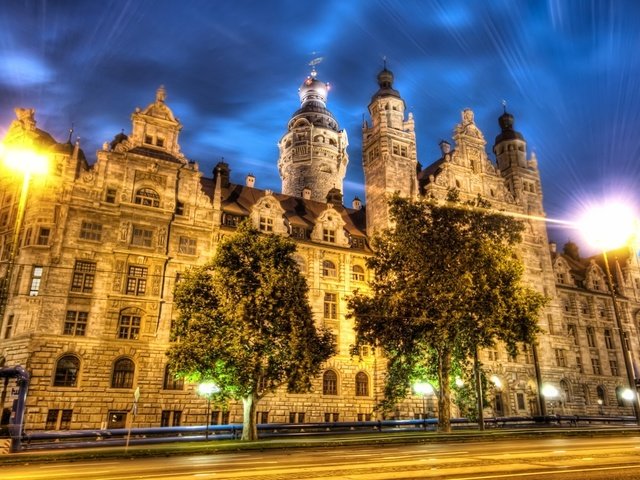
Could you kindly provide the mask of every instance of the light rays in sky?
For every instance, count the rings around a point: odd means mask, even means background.
[[[309,72],[308,63],[314,51],[325,59],[318,69],[318,78],[333,84],[327,105],[349,136],[349,163],[345,185],[345,205],[356,195],[364,200],[361,160],[361,123],[372,95],[377,89],[375,78],[386,55],[398,89],[415,117],[419,160],[424,167],[439,158],[438,141],[450,138],[464,108],[473,108],[477,124],[485,136],[490,157],[504,98],[529,146],[537,154],[548,217],[573,221],[583,204],[619,194],[637,207],[640,178],[640,54],[640,3],[632,0],[587,2],[575,0],[469,2],[461,0],[390,1],[327,1],[312,4],[296,1],[218,3],[200,0],[179,3],[170,0],[45,1],[16,1],[3,3],[0,19],[0,135],[13,119],[13,107],[35,107],[38,126],[63,142],[72,121],[90,162],[99,147],[123,129],[130,132],[130,112],[151,102],[159,84],[167,86],[167,102],[184,125],[180,141],[183,152],[208,175],[221,156],[231,164],[232,180],[240,183],[249,171],[256,175],[258,187],[280,191],[276,146],[292,113],[300,106],[296,90]],[[572,236],[565,231],[552,229],[552,235],[560,244]]]

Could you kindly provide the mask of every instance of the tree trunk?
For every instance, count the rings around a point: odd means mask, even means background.
[[[243,427],[241,441],[254,441],[258,439],[257,430],[256,411],[258,400],[258,395],[253,392],[243,399]]]
[[[484,412],[483,395],[481,378],[480,365],[478,357],[478,350],[475,346],[474,353],[474,379],[476,396],[477,406],[477,419],[479,428],[482,432],[485,428],[484,421]]]
[[[449,381],[451,366],[451,352],[447,350],[439,351],[438,360],[438,378],[439,384],[438,407],[438,431],[445,433],[451,432],[451,424],[450,420],[451,412],[451,397]]]

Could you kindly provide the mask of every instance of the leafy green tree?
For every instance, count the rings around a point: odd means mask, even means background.
[[[335,353],[335,340],[330,331],[316,328],[308,299],[308,287],[293,256],[296,249],[294,242],[279,236],[262,234],[245,222],[240,226],[235,234],[222,241],[212,262],[189,272],[175,289],[175,301],[179,314],[175,330],[176,343],[172,345],[167,353],[170,365],[176,375],[193,382],[213,381],[219,388],[218,400],[226,398],[242,399],[244,411],[242,440],[257,440],[256,407],[264,395],[284,385],[291,392],[304,392],[310,388],[312,378],[319,373],[323,363]]]
[[[358,342],[380,346],[387,357],[387,377],[382,408],[388,409],[407,395],[413,382],[428,375],[435,365],[438,388],[439,430],[450,432],[451,376],[453,361],[467,362],[477,349],[492,346],[500,339],[510,352],[516,352],[518,342],[532,342],[537,331],[537,318],[545,300],[543,296],[521,283],[523,267],[516,255],[516,247],[521,240],[522,222],[489,209],[479,198],[476,202],[459,203],[456,192],[451,192],[447,202],[411,201],[394,196],[389,205],[393,228],[383,232],[373,240],[374,255],[368,260],[368,266],[375,271],[370,294],[357,293],[348,300],[351,314],[354,319]]]

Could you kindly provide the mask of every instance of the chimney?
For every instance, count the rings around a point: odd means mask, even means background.
[[[330,189],[327,195],[326,202],[329,203],[333,204],[334,206],[341,205],[342,205],[343,201],[343,196],[340,190],[334,187],[335,188]]]
[[[556,242],[549,242],[549,248],[551,252],[552,253],[556,253],[557,249],[557,245]]]
[[[362,206],[361,201],[357,196],[353,198],[352,204],[352,208],[356,210],[361,210]]]
[[[311,190],[309,187],[305,187],[302,191],[302,198],[306,200],[310,200],[311,198]]]
[[[253,188],[255,184],[255,177],[253,174],[249,173],[245,178],[246,186]]]

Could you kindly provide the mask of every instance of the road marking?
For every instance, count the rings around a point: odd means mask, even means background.
[[[480,480],[498,478],[511,478],[516,477],[539,476],[552,474],[557,472],[549,470],[539,472],[512,473],[506,474],[488,475],[468,477],[457,477],[457,480]],[[639,465],[629,465],[625,466],[619,466],[595,468],[585,468],[565,470],[565,473],[593,472],[600,471],[630,469],[632,468],[637,469]]]
[[[104,465],[116,465],[121,463],[119,462],[110,462],[88,463],[75,463],[74,461],[73,466],[76,467],[89,467],[97,465],[95,464]],[[69,465],[64,464],[58,465],[55,464],[51,465],[41,465],[37,467],[41,469],[50,468],[69,468]]]

